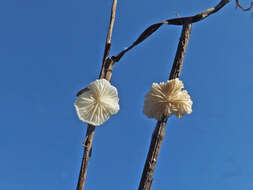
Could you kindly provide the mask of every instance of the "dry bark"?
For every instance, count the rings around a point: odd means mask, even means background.
[[[165,24],[172,25],[183,25],[183,30],[178,48],[176,57],[173,66],[173,74],[171,71],[170,78],[179,77],[182,66],[185,51],[188,41],[187,31],[190,33],[191,24],[202,20],[219,10],[232,0],[221,0],[219,4],[212,8],[206,10],[196,15],[189,17],[184,17],[171,19],[160,22],[152,25],[145,30],[133,44],[115,56],[109,57],[111,46],[111,39],[113,27],[115,19],[116,8],[117,4],[117,0],[114,0],[112,6],[110,24],[108,30],[105,47],[102,66],[100,73],[99,78],[104,78],[110,82],[114,63],[120,60],[124,54],[146,39],[163,25]],[[165,118],[160,121],[158,121],[152,137],[150,148],[139,188],[139,190],[143,189],[148,190],[151,188],[153,174],[156,162],[164,135],[167,118]],[[88,125],[85,139],[83,144],[84,148],[84,152],[79,176],[78,183],[76,190],[83,190],[86,179],[87,173],[88,163],[90,159],[91,155],[92,148],[92,144],[95,131],[95,126]],[[85,88],[77,93],[77,97],[84,92]]]
[[[154,171],[162,143],[165,134],[165,130],[167,119],[168,118],[163,117],[163,119],[157,122],[154,132],[153,132],[149,150],[145,164],[141,179],[138,190],[150,190],[152,184]],[[169,79],[174,79],[179,77],[180,75],[185,53],[189,40],[191,29],[191,24],[187,24],[183,26],[183,27],[181,35],[173,65],[170,75]]]
[[[76,190],[83,190],[87,174],[88,163],[91,156],[92,147],[92,143],[94,135],[95,130],[95,126],[89,125],[88,125],[86,133],[86,135],[85,139],[83,143],[84,151],[81,166],[79,176],[78,182]]]
[[[80,170],[77,187],[76,190],[83,190],[84,188],[85,183],[87,175],[88,164],[91,157],[93,139],[95,132],[95,126],[89,124],[87,127],[86,135],[85,139],[83,143],[84,151]],[[112,71],[113,67],[113,64],[110,58],[108,57],[110,52],[111,46],[111,40],[116,11],[117,4],[117,0],[114,0],[112,5],[110,23],[108,30],[105,46],[104,54],[103,58],[101,71],[99,77],[101,79],[103,78],[109,81],[111,80]],[[77,93],[77,97],[85,91],[85,88],[83,89]]]

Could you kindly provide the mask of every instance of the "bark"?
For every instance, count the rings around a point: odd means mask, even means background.
[[[153,132],[151,141],[148,154],[146,160],[141,179],[138,190],[150,190],[152,185],[154,172],[160,150],[164,136],[165,136],[165,129],[167,120],[168,119],[164,117],[161,121],[157,121],[157,123],[154,132]],[[191,29],[191,24],[186,24],[188,25],[184,25],[182,31],[176,54],[173,65],[170,75],[170,79],[178,78],[180,75],[184,58],[185,53],[189,40]]]
[[[95,126],[89,125],[88,125],[86,133],[86,135],[85,139],[83,143],[84,150],[83,157],[80,170],[78,182],[76,190],[82,190],[84,189],[84,185],[86,180],[88,164],[89,161],[91,156],[92,147],[92,143],[95,131]]]
[[[163,24],[172,25],[182,25],[183,29],[182,33],[178,47],[176,56],[170,76],[170,79],[174,78],[179,77],[182,67],[183,60],[189,37],[192,23],[200,21],[206,18],[219,10],[232,0],[221,0],[219,4],[212,8],[206,10],[200,13],[190,17],[186,17],[170,19],[154,24],[147,28],[139,37],[134,43],[124,50],[115,56],[109,57],[111,46],[111,40],[117,4],[117,0],[114,0],[111,11],[111,17],[106,40],[104,54],[102,63],[102,67],[100,72],[99,79],[104,78],[110,82],[114,64],[122,58],[124,54],[143,41],[160,28]],[[159,120],[153,133],[150,148],[143,172],[139,188],[139,190],[150,190],[152,183],[152,178],[160,149],[164,135],[167,118],[163,118],[160,122]],[[79,176],[78,183],[76,190],[83,190],[87,174],[87,170],[89,161],[91,156],[92,146],[93,139],[95,131],[95,126],[89,125],[88,126],[85,139],[83,144],[84,148],[84,152]],[[77,93],[77,97],[84,92],[85,92],[85,88]]]
[[[110,22],[107,35],[105,46],[104,54],[102,63],[102,67],[100,72],[99,79],[104,78],[109,81],[111,80],[112,72],[113,68],[113,64],[110,58],[108,57],[110,52],[111,46],[111,40],[116,11],[117,4],[117,0],[114,0],[113,3],[111,11],[111,15]],[[83,141],[84,151],[81,166],[80,172],[79,175],[78,182],[76,190],[83,190],[84,188],[85,183],[87,175],[88,164],[91,157],[92,148],[94,133],[95,135],[95,126],[89,124],[87,127],[86,136],[84,142]],[[85,88],[83,89],[77,93],[77,97],[78,96],[83,92],[85,91]]]

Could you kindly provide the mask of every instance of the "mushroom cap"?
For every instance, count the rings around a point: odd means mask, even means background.
[[[177,78],[175,79],[169,80],[165,83],[166,82],[161,82],[160,84],[156,83],[153,83],[151,88],[150,91],[146,94],[144,103],[143,112],[146,116],[150,118],[154,118],[158,120],[161,120],[163,116],[168,117],[169,117],[173,114],[174,114],[179,118],[180,118],[185,114],[190,114],[192,111],[192,105],[193,103],[187,91],[186,90],[182,90],[184,87],[183,82]]]
[[[109,119],[110,116],[116,114],[119,110],[119,105],[118,103],[119,101],[117,89],[108,82],[107,80],[103,79],[99,79],[89,84],[87,88],[76,100],[74,104],[78,116],[81,121],[88,123],[92,125],[98,126],[102,124]]]

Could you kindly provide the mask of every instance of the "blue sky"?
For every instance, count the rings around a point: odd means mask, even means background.
[[[64,190],[75,189],[82,155],[82,143],[87,125],[78,120],[73,104],[77,92],[99,76],[107,27],[110,15],[111,0],[90,1],[76,0],[9,0],[0,2],[0,84],[1,88],[0,99],[1,126],[0,139],[0,189],[41,190]],[[157,190],[173,189],[178,190],[239,190],[253,190],[252,180],[253,172],[252,103],[251,99],[253,95],[252,64],[253,20],[250,14],[235,8],[235,3],[231,2],[218,13],[201,22],[194,24],[182,72],[182,79],[194,102],[193,113],[180,120],[173,116],[168,122],[165,136],[155,174],[152,189]],[[121,110],[101,127],[97,127],[95,135],[92,158],[89,166],[86,187],[90,190],[117,189],[122,190],[137,189],[149,146],[150,140],[156,121],[145,117],[142,113],[144,97],[154,82],[160,82],[168,79],[181,29],[177,26],[163,26],[158,32],[126,55],[115,66],[111,83],[118,88]],[[158,21],[175,17],[175,11],[181,16],[189,16],[216,5],[219,1],[167,0],[150,1],[144,0],[119,1],[112,41],[112,56],[134,41],[145,28]]]

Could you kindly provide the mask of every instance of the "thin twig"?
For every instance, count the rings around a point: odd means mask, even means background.
[[[117,0],[114,0],[113,3],[111,13],[110,24],[108,30],[104,53],[102,66],[99,78],[104,78],[109,81],[111,80],[112,71],[113,69],[114,63],[119,61],[125,53],[146,39],[152,34],[160,28],[163,24],[174,25],[188,25],[195,22],[202,20],[212,14],[216,12],[232,0],[222,0],[216,7],[208,9],[194,16],[190,17],[185,17],[166,20],[152,25],[146,29],[134,43],[126,49],[121,52],[117,55],[110,58],[109,57],[111,46],[111,39],[112,33],[115,17],[117,2]],[[88,163],[91,156],[92,146],[93,139],[95,130],[95,126],[89,125],[88,126],[84,143],[84,152],[78,181],[77,190],[83,190],[87,174]],[[156,129],[153,135],[155,139],[156,136],[159,141],[162,139],[162,134],[164,134],[164,129],[167,121],[166,117],[163,121],[158,121]],[[157,154],[153,154],[158,156],[160,147],[158,143],[154,148],[158,150]],[[86,90],[82,89],[77,95],[78,96]],[[149,190],[152,182],[152,173],[151,180],[148,178],[150,182],[149,185]],[[155,168],[156,159],[152,160]],[[180,72],[181,66],[176,70]],[[153,141],[153,136],[152,139]]]
[[[181,25],[190,24],[201,21],[214,13],[215,13],[218,11],[228,3],[232,0],[221,0],[219,4],[212,8],[210,8],[200,13],[193,16],[187,17],[182,17],[171,19],[165,20],[154,24],[148,27],[138,38],[134,43],[124,50],[119,53],[115,56],[112,56],[112,58],[113,62],[117,62],[121,59],[123,55],[134,47],[142,42],[146,39],[152,34],[160,28],[163,24],[174,25]]]
[[[105,46],[103,59],[102,63],[102,67],[99,78],[104,78],[103,75],[105,72],[104,68],[106,63],[106,59],[108,58],[110,52],[111,46],[111,40],[113,29],[114,24],[115,20],[116,13],[117,1],[118,0],[114,0],[113,3],[112,7],[111,12],[110,22],[107,35]]]
[[[157,160],[160,150],[165,133],[166,121],[166,119],[163,120],[158,122],[154,131],[152,135],[152,137],[150,145],[149,150],[145,164],[142,175],[138,190],[150,190],[153,181],[153,177],[154,171],[156,164]]]
[[[87,174],[88,163],[91,156],[92,146],[92,142],[94,135],[95,130],[95,126],[89,125],[88,125],[86,133],[86,135],[85,139],[83,143],[84,150],[83,157],[80,170],[78,182],[76,190],[83,190]]]
[[[246,11],[250,11],[253,7],[253,2],[251,2],[249,7],[247,8],[245,8],[241,5],[239,0],[236,0],[236,6],[240,8],[241,10]]]
[[[170,73],[169,79],[171,80],[172,79],[179,78],[182,68],[185,54],[187,46],[189,42],[190,35],[191,29],[191,24],[186,24],[188,25],[184,25],[182,31],[180,39],[178,45],[176,55],[174,59],[174,61],[171,72]]]
[[[111,40],[116,11],[117,4],[117,0],[114,0],[112,5],[110,23],[108,30],[105,46],[104,54],[103,58],[101,71],[99,77],[99,79],[104,78],[109,81],[111,80],[112,71],[113,67],[113,64],[110,58],[108,58],[110,52],[111,46]],[[77,186],[76,190],[83,190],[87,175],[87,173],[88,163],[91,157],[93,139],[95,131],[95,126],[91,125],[87,126],[86,136],[83,144],[84,148],[84,150],[81,167]],[[77,95],[78,97],[83,91],[84,93],[85,89],[82,89]]]
[[[165,129],[167,120],[168,119],[164,117],[162,120],[157,122],[156,127],[152,135],[151,143],[149,149],[149,150],[145,164],[142,175],[139,187],[139,190],[150,190],[153,180],[153,176],[156,164],[160,150],[165,133]],[[175,57],[173,66],[170,75],[169,79],[171,79],[178,78],[180,74],[184,58],[185,53],[189,40],[191,29],[191,24],[185,24],[187,25],[183,25],[183,27],[179,43],[177,48],[177,52]]]

